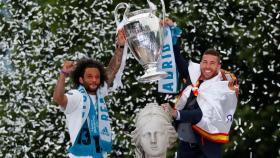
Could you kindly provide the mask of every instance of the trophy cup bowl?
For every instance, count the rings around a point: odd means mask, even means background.
[[[161,52],[163,44],[163,27],[160,23],[160,19],[155,15],[155,10],[151,9],[144,9],[138,10],[131,12],[128,11],[130,7],[128,4],[126,10],[123,17],[127,19],[124,25],[124,31],[129,48],[133,55],[136,59],[143,67],[145,70],[145,74],[138,79],[139,82],[152,82],[164,78],[168,75],[165,71],[158,71],[158,61],[161,56]],[[153,4],[148,0],[149,5]],[[163,0],[162,2],[164,7]],[[164,18],[164,13],[163,16]]]

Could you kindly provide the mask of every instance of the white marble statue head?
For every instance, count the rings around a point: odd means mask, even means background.
[[[132,133],[132,142],[135,144],[136,148],[135,150],[136,158],[165,158],[166,156],[167,149],[173,146],[177,138],[177,134],[174,128],[171,123],[172,120],[170,116],[164,111],[162,107],[155,103],[148,103],[146,107],[139,112],[136,117],[136,129]]]

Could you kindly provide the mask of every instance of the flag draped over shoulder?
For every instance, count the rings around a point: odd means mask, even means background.
[[[200,108],[202,112],[202,119],[197,124],[193,125],[193,129],[199,133],[202,136],[206,138],[215,142],[227,143],[229,140],[229,133],[233,118],[236,109],[237,103],[237,98],[236,91],[229,89],[229,80],[224,80],[221,72],[216,76],[211,79],[206,80],[199,86],[198,90],[197,101]],[[189,62],[189,70],[191,81],[194,85],[198,79],[200,75],[200,65],[192,62]],[[184,91],[179,101],[177,106],[179,110],[184,108],[188,97],[192,87],[190,84]]]

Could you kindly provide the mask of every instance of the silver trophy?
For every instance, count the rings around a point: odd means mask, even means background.
[[[156,81],[163,78],[167,76],[166,72],[158,70],[158,61],[161,55],[160,54],[162,49],[163,43],[163,25],[160,24],[160,19],[156,15],[157,10],[155,5],[149,0],[147,0],[150,8],[148,9],[143,9],[130,12],[131,5],[126,3],[120,3],[116,6],[115,11],[115,20],[118,25],[120,22],[118,19],[119,15],[117,13],[118,9],[125,8],[125,11],[123,16],[124,30],[128,45],[130,50],[138,62],[143,66],[145,70],[145,74],[139,78],[139,82],[151,82]],[[162,6],[162,17],[164,20],[165,12],[165,6],[163,0],[161,0]]]

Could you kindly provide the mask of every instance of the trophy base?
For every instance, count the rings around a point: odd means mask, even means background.
[[[161,79],[166,77],[169,74],[164,71],[158,71],[155,69],[148,69],[143,76],[142,76],[137,80],[140,82],[145,83],[150,82],[154,82]]]

